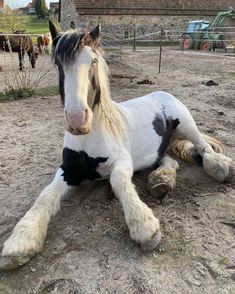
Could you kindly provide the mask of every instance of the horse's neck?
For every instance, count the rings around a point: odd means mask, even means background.
[[[101,85],[101,94],[100,101],[97,105],[94,111],[94,116],[95,124],[100,127],[101,130],[108,133],[116,139],[118,140],[116,141],[121,141],[121,137],[123,136],[124,132],[124,125],[122,117],[118,106],[115,102],[111,100],[108,83],[106,82],[105,84]]]

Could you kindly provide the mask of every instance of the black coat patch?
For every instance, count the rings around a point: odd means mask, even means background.
[[[159,136],[163,136],[165,132],[166,128],[165,125],[165,121],[163,117],[157,114],[153,122],[153,125],[154,129]]]
[[[179,119],[172,119],[170,116],[168,119],[163,111],[163,115],[161,116],[157,114],[153,122],[153,125],[154,129],[158,135],[162,137],[162,140],[158,150],[158,158],[156,164],[159,165],[160,161],[164,155],[169,145],[171,137],[172,131],[172,130],[177,128],[177,127],[180,123]]]
[[[88,179],[90,180],[94,180],[98,178],[101,178],[101,176],[96,170],[99,166],[100,163],[106,162],[108,158],[103,157],[99,157],[93,158],[94,157],[89,157],[86,152],[82,151],[77,152],[68,148],[64,148],[63,151],[63,163],[61,167],[63,171],[62,177],[63,176],[68,185],[73,186],[77,186],[83,181]]]
[[[61,64],[59,63],[58,62],[59,76],[59,89],[61,97],[62,104],[64,105],[65,101],[64,83],[65,77],[63,68]]]

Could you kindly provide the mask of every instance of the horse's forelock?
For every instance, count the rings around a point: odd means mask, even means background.
[[[81,48],[81,39],[82,35],[77,32],[67,32],[62,35],[58,36],[59,39],[54,50],[54,57],[55,63],[58,63],[58,60],[62,65],[67,66],[71,66],[75,61]]]
[[[65,66],[68,67],[74,64],[77,58],[79,53],[85,45],[86,46],[90,46],[94,51],[100,49],[100,47],[98,43],[93,43],[92,39],[89,33],[82,33],[82,34],[77,31],[70,31],[58,36],[58,41],[54,49],[53,60],[54,58],[55,63],[60,63]]]

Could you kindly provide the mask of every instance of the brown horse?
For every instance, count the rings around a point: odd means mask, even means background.
[[[19,57],[19,68],[22,72],[23,68],[23,62],[25,53],[27,53],[29,57],[29,60],[31,64],[32,68],[35,68],[36,62],[37,57],[38,59],[38,51],[35,47],[34,49],[32,38],[28,36],[20,35],[10,35],[12,36],[3,35],[2,36],[0,32],[0,49],[6,52],[17,52]]]
[[[44,53],[42,52],[49,53],[52,42],[50,35],[49,34],[47,35],[42,35],[37,38],[37,43],[40,55]]]

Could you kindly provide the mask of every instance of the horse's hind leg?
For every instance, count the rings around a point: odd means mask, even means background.
[[[20,71],[23,71],[24,67],[23,66],[24,54],[21,50],[18,54],[19,60],[19,67]]]
[[[168,155],[165,155],[160,162],[160,166],[149,175],[148,180],[148,189],[154,197],[155,196],[161,198],[168,192],[173,190],[175,188],[176,182],[176,171],[178,168],[178,163]]]
[[[45,239],[49,222],[52,216],[56,214],[60,207],[60,200],[68,188],[68,185],[64,182],[61,168],[57,172],[55,177],[51,184],[44,189],[31,208],[25,215],[16,225],[11,235],[4,244],[2,255],[0,262],[0,269],[9,270],[17,267],[27,262],[30,258],[32,256],[41,250]]]
[[[203,167],[206,173],[215,179],[220,182],[234,181],[235,172],[235,168],[234,163],[232,159],[220,153],[216,153],[210,145],[206,141],[198,129],[191,115],[188,111],[186,111],[180,115],[179,118],[180,123],[175,131],[176,138],[189,140],[193,143],[198,153],[202,159]]]

